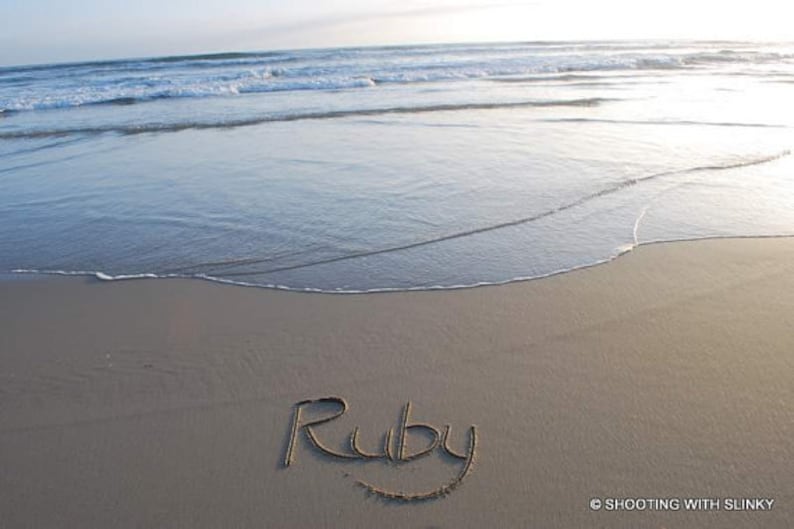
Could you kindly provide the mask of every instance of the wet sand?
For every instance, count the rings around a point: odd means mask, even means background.
[[[540,280],[466,290],[355,295],[306,294],[229,286],[191,280],[104,282],[79,277],[0,282],[0,528],[219,528],[497,527],[512,528],[790,528],[794,522],[794,238],[697,241],[644,246],[608,264]],[[590,509],[590,498],[720,498],[720,511],[616,511]],[[357,426],[360,450],[379,455],[391,429],[390,457],[400,460],[435,444],[433,431],[442,432],[447,424],[449,452],[471,457],[470,465],[444,451],[441,441],[429,455],[414,461],[333,457],[321,449],[351,455],[350,435]],[[769,511],[731,511],[724,499],[775,499]],[[398,498],[435,490],[450,483],[457,485],[434,498],[409,502]],[[297,425],[295,403],[325,396],[339,400],[304,405]],[[304,426],[342,411],[346,413],[323,424]],[[396,492],[397,499],[382,498],[377,491]],[[473,425],[477,444],[469,443]]]

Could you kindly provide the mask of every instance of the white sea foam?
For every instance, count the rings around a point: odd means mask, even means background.
[[[380,49],[362,49],[353,54],[345,50],[326,52],[285,52],[278,54],[226,54],[176,58],[167,60],[124,61],[34,67],[0,68],[0,109],[16,111],[64,108],[88,105],[139,102],[171,98],[198,98],[284,91],[358,89],[391,83],[429,83],[462,80],[577,72],[612,72],[645,70],[694,69],[713,64],[747,64],[790,63],[794,54],[783,51],[771,51],[761,48],[736,51],[717,49],[701,50],[661,43],[656,45],[561,46],[516,45],[491,48],[487,46],[471,47]]]
[[[484,281],[445,285],[431,285],[400,287],[385,287],[361,289],[337,287],[332,289],[327,289],[312,287],[296,287],[272,283],[264,283],[240,280],[235,280],[203,274],[160,274],[152,273],[122,274],[114,275],[99,271],[28,269],[15,269],[10,272],[16,274],[94,277],[99,280],[109,282],[154,279],[195,279],[228,285],[286,291],[326,294],[346,294],[350,295],[361,294],[399,292],[412,292],[447,290],[457,290],[502,285],[519,282],[541,279],[592,267],[607,263],[620,256],[623,252],[616,251],[609,257],[581,264],[573,267],[563,268],[540,274],[514,277],[499,281]]]

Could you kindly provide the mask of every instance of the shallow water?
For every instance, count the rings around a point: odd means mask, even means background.
[[[0,265],[0,270],[98,274],[102,279],[132,276],[191,276],[263,286],[350,291],[463,286],[541,276],[607,260],[643,242],[721,236],[794,234],[794,106],[794,45],[749,43],[657,43],[643,42],[404,47],[239,54],[0,69]]]

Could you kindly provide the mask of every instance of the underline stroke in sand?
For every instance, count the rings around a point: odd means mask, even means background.
[[[285,469],[296,463],[296,446],[302,432],[310,449],[326,457],[337,460],[358,461],[382,460],[397,465],[412,462],[429,455],[437,449],[443,454],[462,463],[462,467],[454,478],[432,490],[413,492],[401,490],[395,491],[386,489],[362,480],[356,480],[356,484],[373,494],[387,499],[406,502],[415,502],[441,498],[456,489],[471,472],[476,452],[477,442],[477,430],[475,425],[470,426],[468,432],[468,447],[464,454],[450,448],[449,441],[451,426],[445,424],[443,432],[430,424],[411,421],[412,402],[407,402],[403,408],[397,429],[391,428],[385,433],[382,451],[378,453],[371,453],[362,449],[359,444],[359,426],[354,428],[348,439],[349,451],[339,451],[328,447],[319,437],[314,428],[340,418],[348,409],[347,401],[340,397],[325,397],[321,398],[305,400],[295,403],[290,427],[289,438],[283,463]],[[430,442],[421,449],[412,452],[408,450],[408,436],[411,431],[429,434]],[[319,416],[308,420],[304,418],[304,412],[313,412]],[[327,409],[330,405],[336,409],[331,411]]]

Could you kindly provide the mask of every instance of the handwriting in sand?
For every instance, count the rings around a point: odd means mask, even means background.
[[[359,446],[359,426],[355,427],[349,437],[349,451],[342,452],[330,448],[320,438],[315,430],[319,426],[337,419],[346,413],[348,405],[345,399],[338,397],[325,397],[316,399],[304,400],[295,404],[284,462],[285,468],[294,464],[296,459],[295,451],[300,432],[304,434],[310,448],[330,458],[349,460],[383,460],[395,464],[402,464],[414,461],[430,454],[437,449],[448,456],[462,462],[462,468],[454,479],[432,490],[419,492],[391,491],[357,479],[358,484],[372,493],[385,498],[403,501],[419,501],[439,498],[451,492],[460,485],[471,472],[476,451],[477,441],[476,427],[472,425],[468,431],[468,448],[464,454],[451,449],[449,442],[451,426],[447,424],[442,431],[429,424],[411,421],[412,404],[408,401],[403,408],[397,429],[391,428],[385,433],[382,452],[378,453],[367,452]],[[420,449],[412,451],[408,449],[408,436],[411,431],[429,434],[430,443]],[[317,417],[305,421],[303,414],[312,409]]]

